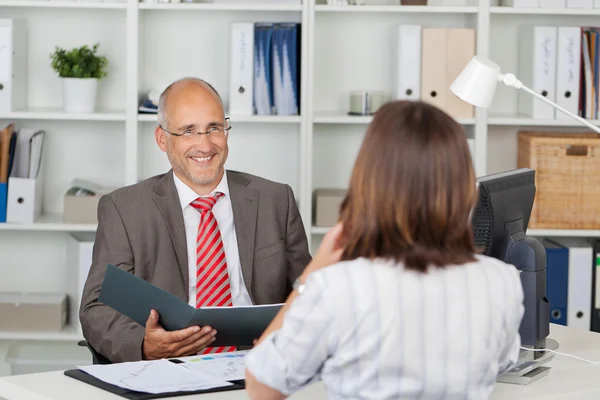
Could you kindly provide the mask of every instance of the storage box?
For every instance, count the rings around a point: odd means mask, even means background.
[[[64,328],[67,318],[67,296],[63,294],[27,293],[6,293],[0,293],[0,330],[7,331],[60,331]]]
[[[551,229],[600,229],[600,136],[595,133],[566,133],[518,132],[518,167],[536,170],[536,196],[528,228]]]
[[[28,178],[10,177],[8,180],[7,209],[6,221],[9,223],[34,223],[40,217],[42,213],[43,193],[44,189],[42,176],[39,174],[37,178]]]
[[[98,194],[94,195],[84,196],[64,195],[63,218],[64,223],[77,224],[97,224],[97,211],[99,200],[103,194]]]
[[[74,342],[55,342],[46,342],[22,344],[16,344],[11,346],[6,355],[6,363],[10,365],[10,371],[11,375],[48,372],[60,370],[74,369],[79,365],[90,365],[93,363],[91,354],[86,347],[79,346]]]
[[[339,216],[339,209],[347,193],[346,189],[323,188],[321,189],[315,189],[313,199],[313,221],[315,226],[326,226],[328,227],[333,226],[338,222]]]

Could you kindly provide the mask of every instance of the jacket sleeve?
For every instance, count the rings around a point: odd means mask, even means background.
[[[288,293],[292,292],[292,285],[296,278],[301,274],[312,258],[309,252],[308,241],[304,225],[296,203],[294,194],[290,186],[286,185],[288,200],[287,230],[286,239],[286,254],[288,273]]]
[[[92,264],[83,290],[79,316],[84,336],[90,345],[99,353],[113,362],[138,361],[142,359],[142,345],[145,332],[145,328],[134,321],[98,301],[98,299],[108,263],[112,264],[128,272],[133,273],[134,267],[133,255],[125,226],[116,205],[109,196],[105,195],[100,199],[98,207],[98,226],[95,239]]]

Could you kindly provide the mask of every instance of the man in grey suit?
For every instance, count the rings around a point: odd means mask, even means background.
[[[169,172],[117,190],[101,198],[98,207],[98,224],[91,267],[83,292],[80,316],[84,336],[95,350],[113,362],[119,362],[193,355],[199,352],[226,351],[231,349],[216,349],[209,346],[217,333],[210,327],[193,327],[168,333],[159,325],[157,312],[153,310],[144,327],[101,303],[98,298],[108,263],[112,264],[154,284],[184,300],[194,307],[263,304],[284,302],[297,278],[311,259],[304,227],[290,187],[248,174],[226,170],[224,166],[228,153],[229,120],[225,116],[220,97],[214,88],[202,80],[187,78],[172,83],[161,95],[158,112],[159,124],[154,132],[157,144],[167,155],[172,168]]]

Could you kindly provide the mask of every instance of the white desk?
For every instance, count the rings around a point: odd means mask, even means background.
[[[547,364],[551,369],[548,375],[527,386],[498,384],[491,398],[492,400],[507,399],[513,400],[526,399],[547,399],[556,400],[560,399],[595,400],[600,399],[600,364],[592,364],[561,355],[555,355],[554,359]],[[63,375],[62,371],[45,373],[13,376],[0,378],[0,400],[4,397],[9,400],[81,400],[122,400],[123,398],[104,391]],[[558,351],[593,360],[600,360],[600,334],[551,324],[550,337],[560,342]],[[179,396],[172,399],[225,400],[247,399],[245,391],[231,391],[204,395]],[[295,400],[305,400],[326,399],[325,390],[322,384],[318,383],[289,398]]]

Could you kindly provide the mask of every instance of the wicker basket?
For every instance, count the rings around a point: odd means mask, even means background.
[[[557,133],[535,132],[518,132],[518,168],[530,168],[536,171],[536,196],[528,228],[549,229],[600,229],[600,136],[595,133]]]

